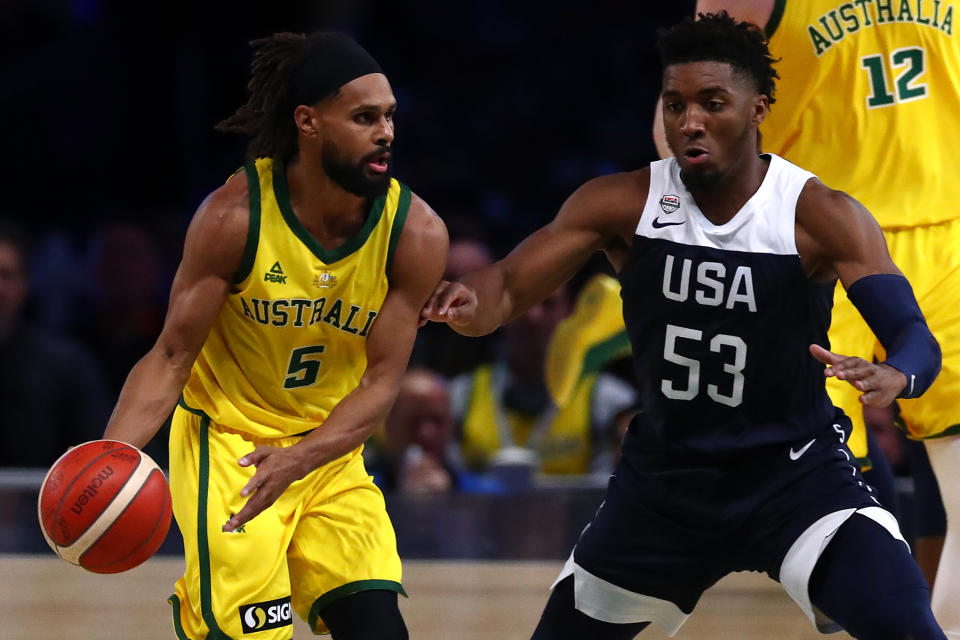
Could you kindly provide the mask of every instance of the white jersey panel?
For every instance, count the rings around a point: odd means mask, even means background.
[[[722,225],[715,225],[706,218],[681,180],[679,163],[673,157],[651,163],[651,174],[649,194],[635,233],[641,236],[689,245],[723,250],[780,255],[797,255],[795,236],[795,222],[796,204],[803,187],[814,175],[773,154],[765,154],[771,160],[767,172],[759,188],[730,221]]]

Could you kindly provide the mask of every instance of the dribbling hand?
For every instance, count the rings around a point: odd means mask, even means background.
[[[421,311],[419,326],[424,326],[428,321],[439,322],[444,322],[453,326],[466,326],[472,321],[476,312],[478,301],[476,291],[461,282],[451,282],[443,280],[438,285],[431,297]]]
[[[267,446],[258,446],[255,450],[239,459],[239,465],[245,467],[252,465],[256,466],[255,474],[241,491],[241,496],[245,497],[250,496],[243,508],[223,525],[222,531],[231,532],[250,520],[275,502],[291,483],[304,477],[308,470],[293,447],[282,448]]]
[[[824,371],[825,377],[835,377],[840,380],[844,380],[863,393],[859,397],[860,402],[865,405],[882,408],[890,405],[905,387],[907,382],[906,376],[895,368],[882,363],[875,364],[858,357],[852,357],[836,354],[812,343],[809,348],[811,354],[819,361],[827,366]]]

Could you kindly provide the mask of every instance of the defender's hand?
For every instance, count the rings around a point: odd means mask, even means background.
[[[425,325],[428,321],[443,322],[457,326],[466,326],[472,321],[476,312],[478,302],[476,291],[461,282],[450,282],[445,280],[440,282],[429,300],[421,311],[419,326]]]
[[[239,513],[235,514],[223,525],[222,530],[228,532],[235,530],[274,503],[279,496],[288,488],[291,483],[304,477],[309,470],[298,454],[294,447],[279,448],[268,446],[258,446],[255,450],[238,461],[240,466],[246,467],[252,465],[256,466],[255,474],[241,491],[241,496],[251,496]]]
[[[811,344],[809,348],[811,354],[828,367],[824,371],[825,377],[834,377],[848,382],[862,393],[859,398],[861,404],[877,407],[888,407],[906,386],[907,380],[904,374],[895,368],[885,364],[874,364],[858,357],[850,357],[833,353],[815,344]]]

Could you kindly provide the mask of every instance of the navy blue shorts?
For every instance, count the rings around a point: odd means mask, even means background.
[[[622,458],[610,483],[603,503],[581,537],[561,577],[575,573],[577,608],[598,619],[620,623],[654,621],[670,633],[677,631],[704,591],[731,571],[763,571],[778,581],[785,557],[798,540],[817,522],[827,542],[842,522],[857,510],[869,508],[865,515],[876,509],[893,535],[900,536],[894,518],[881,509],[840,435],[831,424],[814,438],[789,445],[772,445],[718,462],[665,453],[662,447],[652,446],[647,450],[631,442],[629,457]],[[814,553],[812,558],[800,559],[802,591],[824,544],[814,544],[815,552],[797,551],[800,555]]]

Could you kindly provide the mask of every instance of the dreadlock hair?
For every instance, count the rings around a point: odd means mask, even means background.
[[[248,100],[233,115],[216,124],[215,131],[242,134],[250,139],[246,151],[246,157],[251,160],[260,157],[270,156],[282,160],[287,160],[297,152],[298,144],[297,130],[293,117],[289,86],[296,62],[304,47],[306,40],[306,35],[284,32],[251,41],[254,52],[247,89],[249,94]]]
[[[658,46],[663,68],[673,64],[706,61],[726,62],[732,65],[735,71],[749,76],[754,82],[759,93],[767,96],[769,104],[775,103],[775,79],[780,78],[772,65],[780,60],[771,56],[765,34],[760,28],[749,22],[735,20],[725,10],[715,13],[699,14],[696,20],[689,16],[676,25],[658,30]]]

